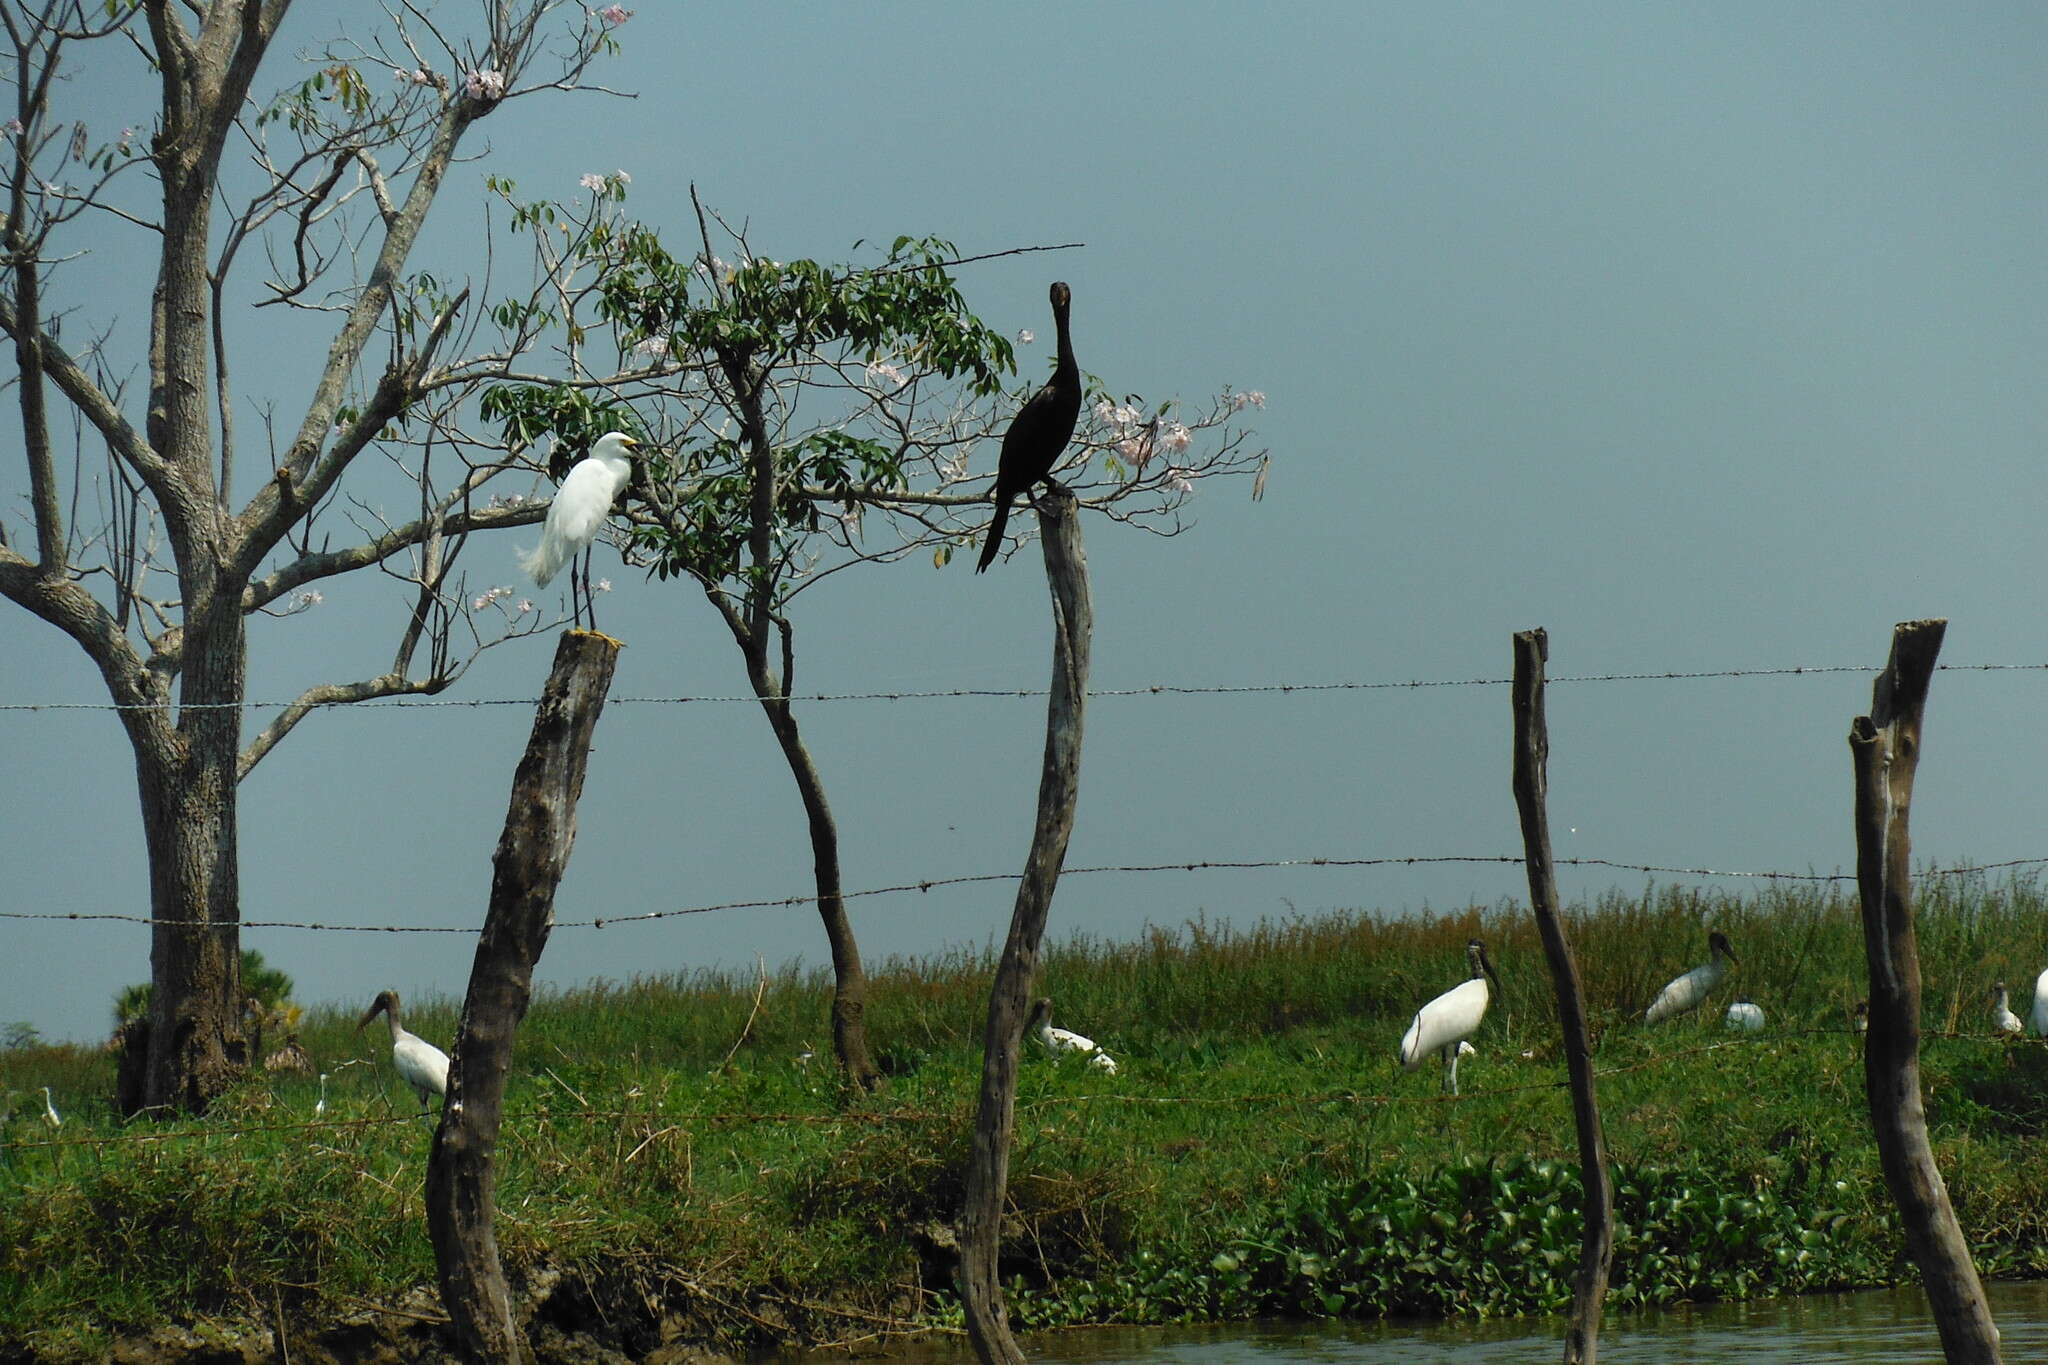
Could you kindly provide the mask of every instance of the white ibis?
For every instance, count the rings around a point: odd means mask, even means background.
[[[395,991],[386,989],[379,994],[359,1022],[358,1032],[380,1012],[385,1013],[390,1028],[394,1067],[417,1095],[423,1114],[426,1110],[429,1094],[446,1096],[449,1065],[449,1057],[438,1048],[404,1029],[401,1018],[399,997]]]
[[[614,501],[631,479],[631,453],[640,442],[625,433],[612,431],[597,439],[587,456],[570,469],[549,506],[540,543],[534,551],[521,557],[521,568],[531,575],[537,587],[545,587],[565,564],[571,565],[570,591],[573,621],[580,626],[583,617],[577,606],[578,575],[573,562],[579,554],[585,556],[581,571],[582,598],[594,628],[594,606],[590,594],[588,551],[610,514]]]
[[[1745,998],[1739,998],[1728,1005],[1725,1015],[1725,1027],[1732,1030],[1746,1032],[1761,1032],[1765,1022],[1764,1014],[1760,1007]]]
[[[2024,1032],[2024,1024],[2010,1008],[2007,984],[2002,980],[1995,983],[1992,992],[1993,1007],[1991,1016],[1994,1029],[1999,1035],[2018,1036]]]
[[[1048,997],[1040,997],[1034,1003],[1025,1028],[1045,1047],[1056,1055],[1069,1053],[1088,1055],[1091,1065],[1113,1076],[1118,1070],[1116,1062],[1090,1038],[1066,1029],[1050,1025],[1051,1002]]]
[[[1645,1022],[1651,1024],[1697,1009],[1726,977],[1730,963],[1738,961],[1725,934],[1717,930],[1709,933],[1710,961],[1675,978],[1664,987],[1646,1011]]]
[[[1443,1089],[1453,1095],[1458,1094],[1457,1066],[1460,1056],[1473,1052],[1466,1040],[1478,1029],[1490,1001],[1489,979],[1497,990],[1500,984],[1481,941],[1475,938],[1466,944],[1470,977],[1427,1003],[1418,1010],[1398,1049],[1398,1059],[1404,1068],[1413,1070],[1431,1055],[1440,1055],[1444,1066]]]
[[[53,1129],[60,1127],[63,1121],[61,1116],[55,1108],[49,1086],[43,1086],[42,1090],[45,1097],[45,1120]]]

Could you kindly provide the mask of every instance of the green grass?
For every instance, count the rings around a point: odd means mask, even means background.
[[[1574,1142],[1541,950],[1526,912],[1500,908],[1388,921],[1346,914],[1229,930],[1200,922],[1124,945],[1080,937],[1048,948],[1041,977],[1059,1020],[1098,1038],[1122,1064],[1117,1077],[1029,1053],[1020,1088],[1011,1188],[1018,1230],[1005,1249],[1020,1324],[1320,1313],[1551,1311],[1568,1291],[1578,1235]],[[886,963],[871,976],[871,1034],[891,1080],[878,1097],[842,1094],[825,1053],[805,1068],[794,1054],[828,1042],[826,981],[787,971],[767,983],[713,973],[598,985],[537,1000],[520,1035],[501,1150],[499,1239],[514,1270],[566,1268],[624,1350],[649,1349],[661,1310],[728,1346],[830,1339],[957,1318],[934,1231],[957,1215],[992,963],[979,953]],[[1861,933],[1852,902],[1831,891],[1777,890],[1754,898],[1654,888],[1576,908],[1569,917],[1598,1043],[1600,1098],[1625,1197],[1616,1304],[1891,1282],[1907,1274],[1863,1110],[1860,1053],[1846,1021],[1863,991]],[[114,1335],[171,1321],[327,1319],[368,1301],[398,1303],[434,1282],[419,1189],[431,1132],[389,1067],[381,1027],[356,1035],[353,1005],[308,1016],[301,1040],[329,1076],[329,1126],[310,1128],[314,1080],[255,1076],[204,1120],[122,1127],[108,1111],[112,1056],[68,1047],[0,1053],[0,1353],[93,1353]],[[2048,1272],[2047,1049],[1985,1038],[1990,981],[2032,984],[2048,906],[2033,883],[1926,885],[1919,910],[1929,1032],[1924,1058],[1931,1117],[1950,1190],[1989,1272]],[[1435,1068],[1404,1074],[1392,1054],[1413,1008],[1462,976],[1464,939],[1486,937],[1505,984],[1461,1071],[1464,1099],[1439,1100]],[[1725,929],[1743,961],[1709,1017],[1646,1029],[1634,1018],[1664,979],[1704,959],[1707,927]],[[1719,1032],[1718,1003],[1739,992],[1763,1004],[1770,1027],[1754,1037]],[[408,1001],[408,1026],[446,1044],[456,1024],[454,1001]],[[67,1116],[57,1135],[40,1118],[45,1083]],[[142,1135],[163,1141],[51,1146],[47,1140]]]

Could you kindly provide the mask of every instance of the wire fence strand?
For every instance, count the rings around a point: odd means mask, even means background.
[[[1249,684],[1153,684],[1088,691],[1089,699],[1167,696],[1294,694],[1509,686],[1511,677],[1485,677],[1438,679],[1309,681]],[[1557,685],[1857,674],[1874,675],[1880,668],[1868,665],[1796,665],[1740,669],[1645,671],[1551,676],[1546,683]],[[928,701],[952,699],[1030,699],[1048,696],[1046,689],[960,688],[956,689],[809,693],[791,695],[784,700],[805,703]],[[318,709],[476,709],[537,706],[538,697],[463,698],[419,696],[316,702]],[[760,698],[750,693],[611,697],[607,706],[759,704]],[[157,704],[102,701],[0,702],[0,712],[122,711],[158,709]],[[302,704],[302,698],[179,704],[178,710],[244,709],[255,710],[282,709]],[[1937,664],[1941,672],[2048,672],[2048,663]]]
[[[1161,863],[1101,865],[1065,868],[1062,877],[1114,874],[1132,875],[1240,870],[1380,868],[1448,864],[1522,866],[1522,855],[1493,855],[1420,855],[1181,861]],[[146,915],[115,912],[0,911],[0,920],[123,923],[177,928],[270,929],[352,933],[430,934],[479,934],[482,925],[354,924],[308,921],[240,919],[224,923],[204,920],[158,920]],[[1593,857],[1554,858],[1554,866],[1593,867],[1655,875],[1833,884],[1853,883],[1856,874],[1723,869],[1636,863]],[[816,892],[772,898],[750,899],[555,922],[553,929],[597,929],[733,910],[793,908],[817,903]],[[840,893],[842,901],[986,883],[1019,881],[1023,873],[1001,872],[930,878]],[[2048,857],[2028,857],[1992,862],[1928,868],[1916,874],[1922,878],[1968,877],[2048,865]]]

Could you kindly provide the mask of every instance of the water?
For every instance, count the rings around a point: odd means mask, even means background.
[[[1940,1360],[1940,1347],[1921,1290],[1909,1288],[1726,1304],[1690,1305],[1649,1313],[1611,1316],[1601,1332],[1599,1359],[1618,1365],[1811,1365]],[[1277,1365],[1282,1362],[1400,1365],[1455,1361],[1460,1365],[1532,1365],[1561,1358],[1559,1324],[1551,1321],[1508,1320],[1476,1323],[1266,1323],[1197,1328],[1083,1330],[1026,1337],[1022,1343],[1030,1360],[1054,1365]],[[2048,1360],[2048,1280],[1987,1285],[2007,1361]],[[963,1340],[889,1353],[889,1359],[907,1365],[956,1365],[974,1358]]]

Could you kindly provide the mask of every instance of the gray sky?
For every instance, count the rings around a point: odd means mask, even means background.
[[[584,171],[630,170],[635,215],[685,225],[690,181],[771,256],[841,259],[855,239],[938,233],[969,252],[1078,240],[1086,249],[966,267],[969,303],[998,330],[1035,329],[1024,373],[1048,363],[1047,280],[1071,281],[1078,358],[1113,391],[1200,401],[1228,384],[1271,395],[1255,426],[1276,460],[1263,504],[1237,483],[1204,490],[1177,541],[1090,523],[1097,688],[1504,677],[1515,628],[1550,628],[1553,676],[1881,663],[1893,621],[1948,615],[1948,663],[2041,661],[2048,215],[2048,11],[2034,5],[1434,5],[712,6],[643,0],[603,78],[638,100],[546,97],[512,104],[480,127],[492,155],[453,174],[441,205],[456,220],[491,171],[566,199]],[[1516,853],[1506,687],[1099,699],[1091,708],[1073,866],[1182,860]],[[1847,723],[1869,703],[1867,674],[1554,685],[1551,806],[1559,855],[1726,868],[1831,871],[1852,863]],[[307,721],[242,788],[246,918],[478,925],[526,708],[333,711]],[[559,917],[583,919],[809,890],[801,810],[765,725],[752,704],[613,705],[602,719]],[[1036,791],[1042,700],[815,703],[802,710],[841,823],[849,888],[1021,868]],[[1044,687],[1050,664],[1045,588],[1035,549],[976,579],[969,557],[842,576],[801,598],[799,692]],[[147,912],[132,759],[109,712],[0,712],[10,817],[0,848],[0,909]],[[1916,852],[1940,861],[2048,855],[2039,799],[2039,671],[1938,677],[1915,811]],[[1130,937],[1147,925],[1353,907],[1451,907],[1520,893],[1518,867],[1448,867],[1072,877],[1061,886],[1048,932]],[[148,974],[145,928],[0,921],[0,1014],[72,1039],[103,1035],[114,990]],[[798,907],[557,933],[541,967],[554,982],[824,954],[815,913]],[[695,591],[617,569],[602,621],[625,641],[615,698],[743,693],[738,655]],[[334,580],[321,609],[252,629],[252,698],[387,667],[401,601],[392,583]],[[307,1002],[464,988],[472,938],[249,932]],[[1001,936],[1013,889],[992,884],[854,902],[869,961]],[[0,702],[105,701],[97,676],[54,630],[0,607]],[[487,656],[453,698],[532,697],[552,655],[545,639]],[[306,356],[244,361],[243,393],[302,406]],[[453,277],[479,269],[473,236],[444,229],[421,264]],[[25,473],[0,457],[0,516],[21,536]],[[514,536],[468,553],[515,584]],[[1567,892],[1642,885],[1639,874],[1587,872]],[[134,295],[79,296],[87,311],[135,313]],[[107,122],[148,122],[111,81]]]

